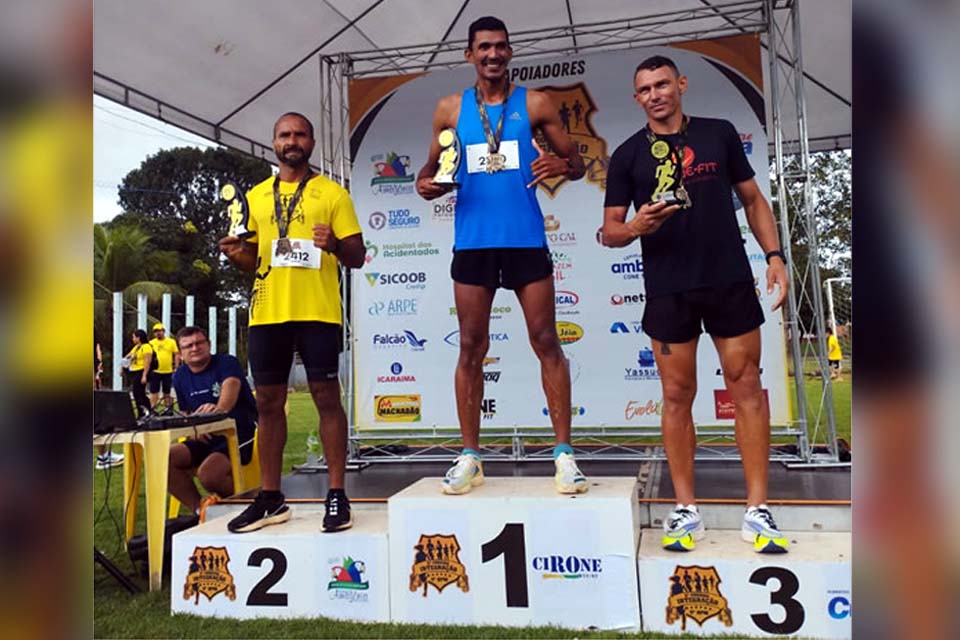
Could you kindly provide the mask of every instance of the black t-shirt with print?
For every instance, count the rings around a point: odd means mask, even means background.
[[[692,200],[692,208],[677,210],[656,232],[641,237],[642,256],[646,294],[650,297],[753,280],[734,208],[732,185],[752,178],[755,174],[747,159],[739,136],[732,124],[725,120],[690,116],[684,141],[684,185]],[[646,130],[642,129],[618,147],[611,158],[607,175],[605,206],[629,206],[632,202],[636,210],[649,201],[657,185],[655,174],[657,160],[652,156]],[[677,148],[679,135],[658,136]]]

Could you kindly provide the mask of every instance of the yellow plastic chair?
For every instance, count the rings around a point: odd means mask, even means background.
[[[252,455],[250,461],[245,465],[241,465],[239,476],[234,478],[234,494],[239,495],[261,486],[261,476],[258,447],[258,433],[255,431],[252,447]],[[178,516],[181,506],[181,502],[171,494],[168,515],[170,519]],[[239,461],[239,445],[235,442],[231,442],[232,438],[228,438],[228,451],[229,457],[236,456]]]

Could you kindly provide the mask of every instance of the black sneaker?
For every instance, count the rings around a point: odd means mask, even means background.
[[[246,508],[243,512],[228,523],[227,527],[230,532],[237,533],[243,533],[255,531],[265,526],[282,523],[288,521],[293,513],[285,504],[281,496],[278,501],[272,501],[265,497],[261,491],[256,497],[251,505]]]
[[[350,528],[353,524],[351,510],[349,500],[343,490],[335,490],[331,489],[327,495],[325,503],[325,515],[323,520],[322,529],[325,532],[333,532]]]

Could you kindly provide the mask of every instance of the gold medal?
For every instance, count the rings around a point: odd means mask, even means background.
[[[651,153],[657,160],[665,158],[670,152],[670,147],[667,142],[660,140],[656,140],[651,146]]]
[[[280,238],[277,243],[276,251],[277,255],[284,255],[288,254],[292,251],[292,247],[289,238]]]
[[[487,155],[486,169],[487,173],[495,173],[504,169],[506,160],[504,155],[499,153],[492,153]]]
[[[221,199],[229,201],[229,200],[233,200],[236,195],[236,190],[235,186],[231,183],[226,183],[221,190]]]

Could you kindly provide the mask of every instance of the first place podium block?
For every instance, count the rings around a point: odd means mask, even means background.
[[[352,620],[387,622],[390,616],[389,607],[386,514],[382,512],[354,511],[354,528],[336,533],[321,533],[322,511],[300,510],[293,504],[293,516],[288,522],[245,534],[234,534],[227,531],[226,524],[234,515],[227,515],[174,535],[172,552],[171,610],[175,613],[234,618],[268,617],[273,618],[312,617],[322,616]]]
[[[552,625],[568,627],[636,630],[640,627],[638,586],[635,557],[639,537],[635,478],[591,478],[589,492],[574,496],[557,494],[551,477],[491,478],[468,494],[458,496],[442,495],[438,478],[425,478],[388,499],[391,576],[390,585],[392,619],[397,622],[440,623],[519,626]]]

